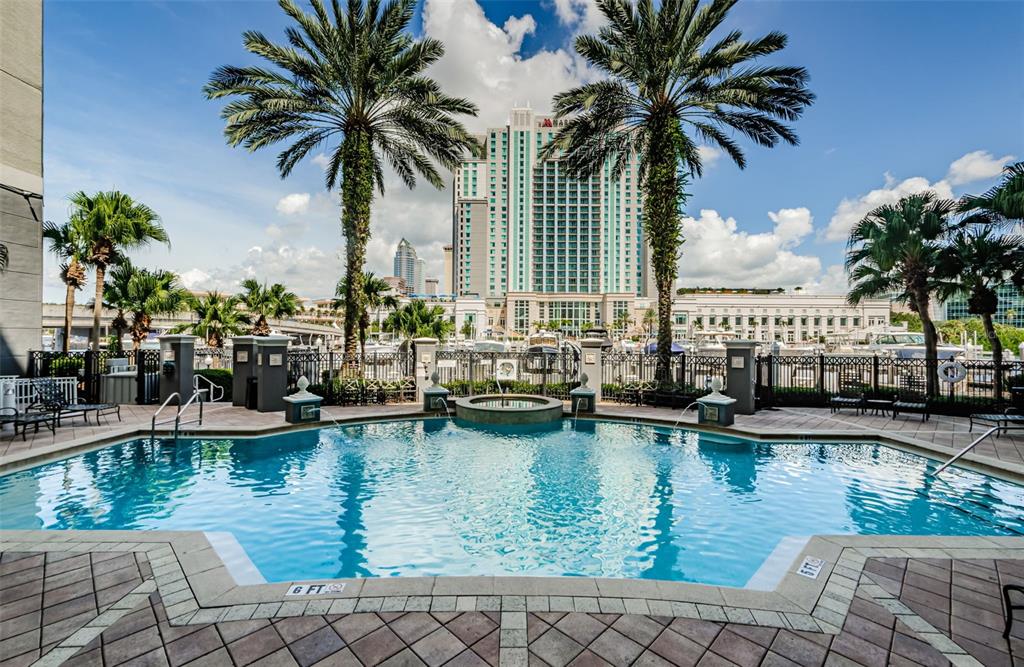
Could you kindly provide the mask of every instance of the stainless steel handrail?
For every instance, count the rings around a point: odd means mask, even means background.
[[[225,396],[225,388],[214,383],[210,378],[200,375],[193,375],[193,388],[198,391],[199,389],[199,381],[202,380],[206,382],[209,386],[208,390],[210,398],[209,402],[216,402]],[[219,395],[216,394],[216,390],[220,391]]]
[[[179,406],[181,397],[180,393],[175,392],[169,395],[154,414],[151,421],[151,440],[153,439],[155,432],[155,427],[158,425],[156,420],[160,413],[167,407],[171,400],[177,398]],[[171,423],[175,419],[169,419],[160,423],[160,425],[167,423]]]
[[[979,437],[973,441],[958,453],[947,461],[934,472],[933,475],[938,476],[948,467],[966,454],[978,444],[994,433],[998,432],[1001,428],[999,425],[991,428]]]
[[[203,415],[203,396],[207,390],[203,389],[197,389],[185,404],[180,407],[176,414],[174,434],[175,439],[177,438],[179,429],[182,423],[189,424],[198,422],[201,426]],[[198,418],[188,421],[182,422],[181,417],[189,406],[198,400],[199,412]]]

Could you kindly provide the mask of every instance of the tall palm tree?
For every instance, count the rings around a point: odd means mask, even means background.
[[[177,276],[173,272],[162,270],[151,270],[143,268],[133,268],[127,282],[125,298],[118,306],[131,316],[128,328],[133,340],[133,348],[137,350],[150,333],[152,316],[177,313],[188,306],[191,294],[179,284]]]
[[[250,278],[243,281],[241,285],[245,292],[239,296],[251,317],[255,317],[256,321],[251,330],[252,335],[266,336],[272,332],[268,323],[268,319],[281,319],[293,316],[301,310],[299,299],[295,293],[288,291],[284,285],[277,283],[268,286]]]
[[[986,336],[992,348],[994,368],[994,393],[998,401],[1002,396],[1002,343],[995,329],[993,317],[998,307],[997,287],[1001,285],[1015,272],[1020,272],[1024,257],[1024,238],[1016,235],[997,235],[991,227],[960,230],[954,234],[940,256],[940,270],[947,282],[938,290],[940,298],[947,299],[957,296],[967,296],[968,312],[980,315]]]
[[[103,304],[104,277],[108,267],[121,259],[125,251],[147,246],[153,241],[170,245],[168,236],[155,212],[143,203],[134,201],[129,195],[116,191],[99,192],[91,196],[80,190],[71,196],[72,210],[71,216],[82,241],[88,248],[86,262],[94,267],[96,288],[91,342],[94,350],[99,350],[100,326]]]
[[[454,325],[445,314],[443,307],[437,305],[428,307],[424,301],[415,300],[399,308],[390,314],[383,323],[383,328],[387,331],[403,335],[409,338],[422,337],[432,337],[441,340],[446,339],[452,332]]]
[[[964,222],[997,223],[1011,223],[1024,221],[1024,161],[1005,167],[1002,181],[982,195],[965,195],[960,201],[958,207],[959,211],[970,214]]]
[[[399,306],[398,300],[391,292],[391,287],[383,280],[376,277],[372,272],[368,272],[363,275],[362,283],[363,287],[363,306],[358,325],[358,336],[361,356],[365,358],[365,349],[366,335],[370,325],[370,311],[378,312],[382,309],[396,310]],[[348,291],[348,276],[343,276],[337,283],[335,294],[337,298],[332,301],[332,307],[337,308],[344,306],[344,297]]]
[[[943,252],[943,242],[950,231],[949,216],[957,206],[954,201],[937,198],[934,193],[928,192],[904,197],[894,204],[881,206],[868,213],[850,232],[845,266],[850,274],[851,289],[846,297],[853,306],[868,298],[893,296],[897,300],[906,302],[921,319],[925,342],[927,390],[930,397],[937,393],[937,332],[930,314],[931,294],[942,286],[941,259]]]
[[[792,129],[782,122],[796,120],[815,97],[804,87],[809,75],[803,67],[753,64],[760,58],[782,50],[788,39],[778,31],[747,41],[734,29],[709,45],[711,33],[720,28],[736,0],[715,0],[701,5],[698,0],[664,0],[657,9],[653,0],[596,0],[607,22],[596,34],[576,37],[576,52],[608,77],[556,95],[553,102],[558,117],[572,116],[545,149],[546,158],[561,157],[570,175],[593,176],[609,165],[617,177],[634,158],[639,158],[639,175],[644,198],[643,225],[650,248],[658,295],[658,350],[657,377],[660,382],[670,382],[671,303],[682,243],[680,216],[686,178],[703,174],[698,140],[720,147],[742,169],[746,163],[742,149],[727,132],[731,129],[763,146],[799,142]]]
[[[334,0],[329,11],[322,0],[311,0],[313,14],[307,14],[292,0],[279,0],[280,7],[297,24],[286,28],[288,45],[278,45],[254,30],[244,33],[245,49],[273,66],[223,66],[214,72],[204,90],[209,99],[234,98],[222,111],[228,144],[253,151],[287,140],[293,142],[278,155],[277,166],[283,179],[310,151],[325,145],[330,148],[325,187],[331,191],[341,182],[342,228],[346,246],[345,275],[351,276],[345,296],[344,334],[346,355],[356,353],[356,327],[362,311],[362,277],[368,240],[374,185],[384,194],[383,162],[387,162],[409,188],[415,185],[417,173],[436,188],[443,188],[443,180],[434,163],[451,169],[476,142],[455,117],[459,114],[476,115],[476,106],[466,100],[445,95],[438,84],[423,73],[444,54],[443,44],[431,38],[413,39],[408,31],[417,0],[394,0],[383,6],[379,0],[348,0],[346,9],[339,0]]]
[[[124,258],[112,268],[105,278],[107,283],[104,289],[104,306],[116,310],[116,314],[111,323],[112,327],[115,331],[116,341],[113,349],[118,352],[122,352],[122,341],[124,333],[130,325],[127,319],[125,309],[130,305],[130,287],[132,278],[136,275],[137,270],[129,260]]]
[[[73,321],[73,314],[77,291],[85,287],[87,275],[84,263],[88,250],[70,221],[58,225],[47,220],[43,225],[43,236],[49,243],[49,249],[60,261],[60,277],[66,288],[64,323],[64,333],[62,347],[64,353],[69,352]]]
[[[176,333],[189,333],[203,339],[208,347],[222,348],[227,337],[241,335],[251,323],[249,315],[241,310],[243,303],[241,297],[234,295],[223,295],[215,291],[207,294],[201,298],[192,297],[188,304],[197,316],[197,321],[176,326],[171,332]]]
[[[3,243],[0,243],[0,274],[4,273],[8,267],[9,261],[9,250],[7,245]]]

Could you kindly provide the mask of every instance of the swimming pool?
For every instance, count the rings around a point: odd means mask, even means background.
[[[0,477],[0,529],[176,529],[232,532],[268,581],[361,576],[428,575],[561,575],[648,578],[743,586],[784,537],[823,534],[1017,535],[1024,530],[1024,488],[965,470],[952,470],[938,479],[927,474],[935,465],[923,458],[877,444],[768,444],[682,430],[613,422],[567,421],[545,427],[476,428],[434,419],[377,423],[292,432],[263,438],[180,441],[175,447],[136,440]]]

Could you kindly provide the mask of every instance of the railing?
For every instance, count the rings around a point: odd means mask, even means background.
[[[19,378],[12,376],[0,377],[0,397],[5,407],[10,399],[14,403],[8,407],[13,407],[20,413],[25,411],[36,399],[36,393],[30,378]],[[57,377],[52,379],[56,387],[61,393],[66,402],[71,405],[78,403],[78,382],[76,377]],[[13,397],[9,399],[8,394],[9,390],[13,392]]]
[[[636,402],[643,393],[653,392],[659,387],[656,379],[657,355],[637,352],[613,352],[602,355],[602,396],[608,400]],[[721,377],[724,383],[726,374],[726,358],[724,354],[682,354],[670,356],[670,368],[671,386],[665,389],[682,397],[706,394],[712,377]]]
[[[850,393],[864,394],[867,398],[889,399],[904,394],[920,395],[927,392],[927,374],[934,371],[942,361],[862,355],[819,355],[763,355],[756,358],[756,392],[761,406],[826,406],[832,396]],[[966,376],[962,381],[954,383],[937,382],[938,393],[929,399],[934,413],[963,414],[1004,405],[1009,401],[1011,387],[1024,384],[1024,363],[1018,361],[1002,363],[1000,396],[996,394],[996,366],[991,360],[963,360]]]
[[[150,442],[155,441],[155,427],[173,423],[174,425],[172,437],[176,441],[179,435],[181,425],[196,423],[202,426],[203,416],[203,395],[206,390],[195,390],[184,405],[181,404],[181,394],[175,391],[167,397],[154,414],[151,420],[151,427]],[[172,400],[177,400],[178,409],[175,411],[175,415],[162,421],[157,421],[161,413],[170,405]],[[182,422],[181,417],[193,403],[198,403],[199,411],[197,418]]]
[[[210,403],[220,401],[225,395],[225,388],[218,385],[208,378],[201,375],[193,375],[193,387],[196,392],[200,391],[200,385],[204,383],[209,386],[201,391],[208,391]]]
[[[580,354],[574,350],[562,350],[555,353],[523,352],[483,352],[459,350],[438,350],[436,358],[436,367],[440,384],[448,389],[454,397],[497,392],[500,383],[501,389],[510,393],[533,393],[568,400],[570,391],[579,385]]]
[[[981,442],[993,434],[998,432],[1003,427],[996,426],[991,428],[977,438],[955,455],[948,460],[933,473],[934,476],[938,476],[947,468],[965,455]]]
[[[71,352],[67,353],[52,351],[30,351],[29,356],[29,377],[76,378],[78,397],[87,402],[101,402],[101,378],[107,371],[107,361],[113,359],[126,359],[128,364],[136,366],[136,401],[140,404],[153,404],[158,402],[160,362],[160,350],[126,350],[119,352],[107,350]]]
[[[300,351],[288,353],[288,392],[296,390],[296,382],[304,375],[310,382],[309,391],[323,396],[325,405],[342,405],[350,403],[397,402],[415,399],[415,357],[411,351],[384,352],[371,352],[363,356],[350,356],[333,352]]]

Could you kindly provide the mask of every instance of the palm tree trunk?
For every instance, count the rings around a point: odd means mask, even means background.
[[[1002,357],[1003,351],[1002,344],[995,329],[991,313],[982,313],[981,316],[985,333],[992,348],[994,372],[993,387],[994,395],[997,402],[1002,401],[1002,383],[1003,361]]]
[[[934,397],[938,395],[937,376],[938,361],[937,356],[937,347],[938,339],[937,332],[929,311],[930,295],[925,291],[917,294],[914,300],[922,325],[925,341],[926,390],[929,397]]]
[[[662,124],[656,123],[651,127],[652,139],[648,156],[649,164],[645,188],[646,203],[644,221],[646,238],[651,250],[655,281],[658,292],[658,323],[656,380],[659,385],[671,384],[672,307],[673,289],[677,275],[679,251],[682,242],[679,222],[680,186],[670,127],[667,122]]]
[[[95,297],[93,317],[93,324],[91,341],[93,350],[98,351],[100,339],[100,325],[103,306],[103,300],[105,273],[105,265],[97,262],[95,272]]]
[[[75,303],[75,287],[70,283],[66,283],[66,294],[64,320],[64,336],[62,344],[62,350],[66,355],[69,351],[73,320],[73,311]]]
[[[364,132],[356,131],[346,135],[342,149],[343,178],[342,183],[342,229],[346,244],[345,270],[347,291],[344,295],[344,317],[343,328],[345,357],[350,360],[355,358],[358,342],[357,332],[363,309],[364,279],[363,271],[370,230],[370,211],[373,195],[373,175],[372,154],[368,136]]]

